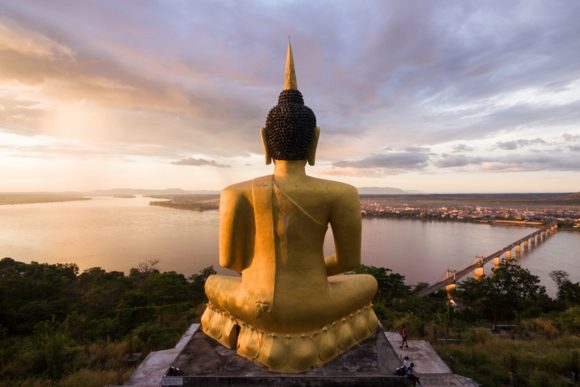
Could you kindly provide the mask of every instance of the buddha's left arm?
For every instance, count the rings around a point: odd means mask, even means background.
[[[331,214],[330,221],[333,233],[335,246],[335,254],[325,259],[328,276],[339,274],[353,269],[360,265],[361,261],[361,243],[362,221],[358,193],[354,187],[348,186],[343,193],[339,195],[333,206]]]

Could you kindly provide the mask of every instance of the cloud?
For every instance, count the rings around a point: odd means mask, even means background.
[[[0,127],[12,133],[30,136],[41,134],[79,140],[102,149],[149,151],[154,155],[204,154],[209,160],[261,152],[258,131],[281,89],[287,32],[292,33],[298,82],[308,105],[315,111],[323,131],[318,153],[337,170],[350,168],[360,172],[399,173],[433,167],[455,168],[495,163],[491,158],[443,156],[437,158],[428,153],[438,144],[453,143],[451,153],[474,152],[470,140],[486,139],[501,149],[518,149],[535,145],[548,146],[539,139],[521,139],[527,130],[548,132],[569,142],[580,141],[578,134],[561,133],[580,122],[580,23],[576,22],[580,4],[518,1],[435,3],[367,1],[362,4],[346,2],[338,7],[332,0],[317,2],[210,2],[203,3],[175,2],[122,3],[32,0],[25,2],[4,2],[0,7]],[[65,147],[61,152],[77,152]]]
[[[363,159],[338,161],[333,163],[333,167],[344,168],[371,169],[383,169],[393,171],[399,171],[418,170],[422,169],[426,166],[430,156],[422,151],[419,152],[393,152],[382,154],[376,154]]]
[[[360,168],[346,167],[332,167],[327,169],[319,170],[317,173],[321,175],[334,176],[362,177],[381,177],[387,175],[391,175],[398,174],[398,172],[389,170],[377,169]]]
[[[469,152],[474,150],[475,149],[465,144],[458,144],[453,146],[453,150],[451,150],[455,153],[462,152]]]
[[[568,133],[564,133],[562,136],[566,142],[573,142],[580,141],[580,135],[572,135]]]
[[[77,4],[63,1],[67,12],[57,13],[41,1],[32,1],[23,6],[17,4],[5,5],[4,13],[13,20],[14,37],[24,35],[36,50],[26,50],[26,55],[48,46],[50,55],[61,52],[77,59],[77,71],[100,74],[106,79],[130,80],[138,90],[146,80],[156,80],[160,88],[191,89],[198,97],[212,89],[203,86],[221,86],[220,95],[226,95],[225,90],[236,92],[235,100],[240,103],[247,94],[239,92],[240,86],[267,87],[269,93],[278,91],[282,73],[284,49],[277,38],[266,35],[264,31],[293,30],[291,26],[300,21],[309,25],[294,37],[299,80],[304,85],[307,99],[315,98],[328,106],[337,119],[379,107],[411,104],[417,112],[426,98],[438,106],[443,102],[472,101],[533,85],[545,85],[548,77],[553,84],[552,89],[560,90],[564,87],[561,79],[554,83],[552,73],[570,74],[569,65],[579,56],[569,49],[576,46],[573,10],[565,6],[550,7],[539,3],[472,5],[456,4],[443,6],[431,4],[372,2],[363,7],[352,5],[333,7],[331,1],[306,8],[304,4],[250,3],[242,7],[225,3],[207,4],[202,7],[191,4],[162,5],[155,3],[136,6],[129,3],[114,7],[104,3]],[[107,27],[94,36],[94,27],[106,22]],[[332,93],[338,83],[345,92]],[[59,72],[52,67],[47,77]],[[536,60],[547,56],[553,60]],[[406,36],[404,45],[399,36]]]
[[[549,144],[545,140],[538,138],[530,140],[524,139],[507,141],[503,142],[498,142],[496,145],[498,148],[506,150],[513,150],[531,145],[542,145]]]
[[[431,151],[429,147],[411,146],[410,147],[406,147],[404,150],[407,152],[418,153],[423,153]]]
[[[435,162],[435,165],[440,168],[444,168],[461,167],[473,164],[478,164],[485,160],[480,157],[471,157],[463,155],[449,155],[443,154],[442,157]]]
[[[231,166],[229,165],[217,163],[215,160],[209,160],[200,158],[196,158],[198,159],[188,157],[183,159],[172,162],[171,164],[177,165],[196,166],[210,166],[222,168],[228,168]]]
[[[547,170],[556,171],[580,171],[580,163],[576,162],[575,158],[570,152],[536,152],[534,153],[512,155],[508,157],[503,156],[495,157],[488,156],[484,157],[471,157],[460,155],[442,155],[435,163],[436,167],[443,168],[477,167],[480,171],[495,172],[512,172],[535,171]]]

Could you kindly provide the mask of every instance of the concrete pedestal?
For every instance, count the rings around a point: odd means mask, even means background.
[[[236,355],[235,351],[227,349],[210,339],[198,330],[171,365],[180,369],[183,374],[178,376],[164,376],[160,384],[164,386],[174,385],[191,386],[257,386],[264,385],[287,386],[391,386],[410,385],[408,380],[394,375],[394,370],[401,364],[398,357],[382,331],[334,359],[322,367],[300,374],[283,374],[271,373],[265,368]]]

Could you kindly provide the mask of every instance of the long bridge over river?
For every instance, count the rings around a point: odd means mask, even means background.
[[[499,250],[486,257],[477,257],[475,261],[469,265],[459,270],[446,270],[445,278],[429,286],[418,293],[418,297],[425,297],[435,292],[444,287],[455,285],[456,281],[471,273],[478,277],[483,276],[483,266],[490,261],[494,260],[495,267],[499,265],[502,256],[503,254],[506,260],[510,260],[512,249],[514,249],[517,256],[521,255],[521,245],[526,250],[531,246],[536,246],[543,241],[556,232],[557,228],[557,224],[550,224],[522,238]]]

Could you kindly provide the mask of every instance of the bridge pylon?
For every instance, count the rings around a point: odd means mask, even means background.
[[[476,261],[478,265],[474,270],[474,275],[475,279],[480,280],[485,275],[484,270],[484,261],[483,263],[484,257],[482,256],[477,256],[476,259]]]

